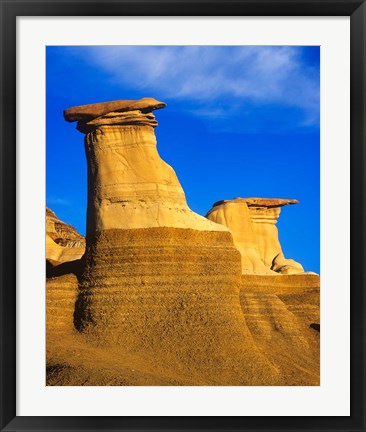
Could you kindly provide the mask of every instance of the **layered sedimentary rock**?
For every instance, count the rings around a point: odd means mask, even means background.
[[[80,259],[85,251],[85,240],[83,236],[78,233],[74,227],[60,220],[52,210],[46,207],[46,269],[47,273],[46,296],[46,329],[48,342],[53,339],[63,337],[74,332],[74,313],[78,290],[78,281],[75,270],[80,268]]]
[[[165,107],[165,103],[149,98],[145,98],[138,101],[117,101],[71,108],[65,111],[65,119],[69,121],[78,121],[77,128],[86,134],[85,147],[88,165],[88,195],[87,238],[91,237],[97,232],[110,229],[126,229],[160,227],[189,228],[207,231],[229,231],[224,227],[213,223],[191,211],[187,205],[184,192],[173,169],[160,158],[156,146],[156,137],[154,132],[157,122],[151,110]]]
[[[216,203],[206,216],[208,219],[228,227],[232,233],[235,245],[241,254],[242,270],[242,274],[295,274],[304,272],[303,267],[294,260],[285,258],[279,241],[276,223],[281,211],[281,207],[290,204],[296,204],[297,200],[261,198],[238,198],[231,200],[223,200]]]
[[[65,334],[73,333],[75,331],[74,324],[74,318],[75,304],[77,299],[78,287],[78,282],[77,278],[74,274],[70,273],[61,276],[47,279],[46,302],[46,322],[47,338],[59,337]]]
[[[285,258],[279,241],[278,230],[276,226],[277,220],[281,212],[282,206],[297,204],[298,200],[282,199],[250,198],[246,199],[255,233],[259,247],[261,258],[265,265],[278,273],[285,274],[295,274],[304,272],[302,265],[292,259]]]
[[[85,240],[83,236],[78,233],[74,227],[61,221],[52,210],[46,207],[46,260],[56,264],[76,260],[82,257],[85,251]]]
[[[286,305],[287,309],[304,322],[309,327],[320,328],[320,277],[315,274],[304,273],[295,275],[281,275],[277,278],[273,278],[269,276],[242,275],[241,290],[241,296],[246,293],[255,293],[259,296],[270,294],[275,295]]]
[[[241,255],[242,273],[267,274],[275,273],[270,268],[266,267],[261,258],[259,247],[248,207],[245,201],[240,201],[235,200],[231,201],[224,201],[216,203],[206,216],[208,219],[228,227],[232,234],[235,246],[239,251]]]
[[[247,274],[242,276],[242,287],[240,295],[241,303],[248,327],[259,349],[281,372],[286,378],[287,385],[319,385],[320,363],[320,283],[319,276],[314,274],[280,275],[276,277],[251,275]]]
[[[217,202],[208,214],[208,218],[229,227],[233,235],[235,246],[241,252],[242,272],[242,281],[240,299],[247,326],[257,346],[265,357],[279,370],[287,385],[319,385],[320,347],[319,340],[320,318],[319,313],[320,299],[319,276],[304,273],[301,265],[284,257],[278,237],[276,222],[282,206],[298,202],[294,200],[250,198],[243,199],[239,198],[234,200]]]
[[[84,269],[81,279],[75,313],[75,325],[91,344],[113,350],[116,356],[131,352],[154,363],[154,367],[168,367],[179,375],[193,377],[196,384],[229,385],[268,385],[278,383],[280,373],[258,350],[246,325],[239,299],[241,276],[240,254],[235,248],[228,228],[210,221],[192,212],[187,206],[184,193],[174,172],[158,155],[154,130],[157,123],[151,111],[166,105],[151,98],[138,101],[124,101],[73,108],[65,111],[65,120],[78,121],[77,129],[85,133],[85,147],[88,164],[88,189],[87,244]]]

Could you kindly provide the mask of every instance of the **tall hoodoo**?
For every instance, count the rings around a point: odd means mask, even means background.
[[[115,101],[70,108],[64,112],[65,120],[70,121],[78,121],[77,129],[86,134],[85,147],[88,164],[88,193],[87,234],[88,238],[103,230],[163,227],[190,228],[207,231],[226,231],[225,227],[213,223],[191,211],[187,205],[184,192],[173,169],[159,157],[154,129],[158,125],[152,110],[164,108],[166,104],[151,98],[144,98],[136,101]]]
[[[71,108],[64,112],[65,120],[78,122],[77,129],[86,134],[85,147],[88,164],[88,195],[87,242],[84,273],[81,280],[75,318],[76,326],[94,343],[114,349],[122,355],[124,351],[132,352],[143,361],[148,358],[156,363],[156,367],[163,365],[203,384],[266,384],[278,382],[278,371],[259,352],[245,323],[239,300],[241,278],[240,253],[235,249],[229,229],[196,214],[188,208],[183,190],[173,169],[162,160],[157,152],[154,128],[157,124],[152,110],[165,107],[164,103],[148,98],[135,101],[117,101]]]
[[[292,259],[285,258],[279,239],[277,226],[276,225],[283,206],[298,204],[298,200],[288,199],[266,198],[246,198],[246,202],[248,207],[259,247],[261,258],[266,266],[278,273],[283,274],[295,274],[304,272],[302,265]]]
[[[214,204],[212,209],[208,213],[206,217],[210,220],[225,225],[231,230],[236,248],[240,251],[242,264],[242,274],[295,274],[304,272],[302,265],[291,259],[285,258],[279,240],[276,224],[281,211],[281,207],[292,204],[297,204],[298,200],[270,198],[237,198],[232,200],[223,200]]]
[[[46,207],[46,259],[50,262],[57,264],[80,259],[84,253],[85,249],[85,239],[72,226],[61,221],[59,219],[53,211]]]

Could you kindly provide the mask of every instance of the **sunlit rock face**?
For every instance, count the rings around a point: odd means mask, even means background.
[[[74,227],[60,220],[50,208],[46,207],[46,273],[48,278],[46,286],[46,330],[48,343],[51,345],[53,340],[75,333],[73,318],[78,289],[78,281],[76,275],[69,270],[73,271],[80,266],[80,258],[84,255],[85,249],[85,239],[82,235],[78,233]]]
[[[225,201],[216,203],[207,215],[207,219],[228,227],[232,234],[235,246],[239,251],[241,255],[242,273],[257,274],[267,274],[276,273],[266,266],[262,260],[260,251],[249,210],[245,201]]]
[[[281,275],[277,277],[270,275],[263,275],[243,274],[242,279],[242,285],[240,296],[242,306],[247,325],[255,341],[257,347],[273,365],[279,368],[288,385],[319,385],[320,363],[320,279],[318,275],[305,273],[293,275]]]
[[[77,299],[78,285],[77,277],[72,272],[58,277],[48,278],[47,282],[46,301],[46,328],[48,343],[52,342],[50,339],[61,337],[66,334],[71,334],[75,331],[73,319],[75,307],[75,303]]]
[[[65,119],[78,122],[77,128],[85,134],[85,147],[88,164],[88,195],[87,244],[84,269],[80,278],[79,293],[74,316],[76,328],[95,346],[109,348],[117,356],[132,353],[157,368],[166,367],[189,383],[193,380],[198,385],[270,385],[279,382],[280,373],[256,347],[243,315],[240,303],[241,269],[240,257],[228,228],[193,213],[187,206],[184,193],[173,169],[162,160],[157,152],[154,128],[157,124],[151,111],[166,105],[153,99],[142,99],[138,101],[124,101],[73,108],[65,111]]]
[[[210,220],[222,224],[228,227],[232,233],[235,245],[241,254],[242,270],[242,274],[270,274],[274,275],[283,274],[296,274],[304,272],[303,267],[294,260],[285,258],[278,237],[278,231],[276,224],[281,211],[281,207],[290,204],[296,204],[297,200],[279,199],[255,198],[238,198],[231,200],[223,200],[216,203],[206,216]]]
[[[304,272],[302,265],[294,260],[285,258],[279,241],[278,230],[276,225],[283,206],[297,204],[298,200],[284,199],[248,198],[247,197],[246,201],[250,214],[262,259],[265,265],[280,274],[295,274]]]
[[[319,341],[320,321],[320,281],[318,275],[304,273],[302,266],[294,261],[285,258],[279,241],[276,223],[283,205],[297,204],[297,200],[253,198],[236,198],[238,199],[217,202],[207,215],[209,219],[227,226],[232,233],[236,248],[240,251],[242,267],[242,282],[240,298],[246,324],[258,348],[273,365],[279,369],[287,385],[319,385],[320,345]]]
[[[57,264],[77,260],[82,257],[85,251],[85,240],[83,236],[78,233],[74,227],[61,221],[52,210],[46,207],[46,260],[55,264]]]
[[[88,164],[88,219],[87,223],[88,237],[104,230],[161,227],[190,228],[207,231],[228,231],[224,226],[214,224],[189,209],[187,205],[184,192],[173,169],[160,158],[156,146],[157,142],[154,132],[157,122],[151,110],[165,107],[165,103],[149,98],[145,98],[138,101],[117,101],[72,108],[65,111],[65,118],[70,121],[78,121],[77,129],[85,133],[85,147]]]

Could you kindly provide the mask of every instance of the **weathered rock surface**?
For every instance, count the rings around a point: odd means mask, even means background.
[[[97,346],[120,347],[124,350],[142,353],[160,365],[169,366],[179,376],[187,375],[188,371],[202,384],[222,385],[226,383],[248,385],[278,382],[278,372],[258,351],[245,323],[239,301],[240,279],[240,256],[233,246],[229,232],[205,232],[198,230],[170,228],[152,228],[131,230],[107,230],[102,232],[86,256],[87,260],[76,311],[80,318],[79,329],[87,336],[89,341]]]
[[[241,255],[242,273],[267,274],[275,273],[270,268],[266,267],[261,258],[259,247],[248,207],[245,201],[224,201],[215,204],[207,215],[208,219],[228,227],[232,234],[235,246],[239,251]]]
[[[309,274],[293,275],[279,275],[278,277],[250,275],[242,275],[242,283],[240,295],[241,303],[248,327],[255,341],[256,345],[274,366],[278,367],[287,378],[287,385],[319,385],[320,363],[320,279],[318,275]]]
[[[113,112],[118,112],[141,111],[141,113],[148,113],[154,110],[166,107],[165,102],[160,102],[152,98],[143,98],[139,100],[119,100],[113,101],[79,106],[70,108],[64,111],[64,117],[66,121],[72,122],[76,121],[83,122],[87,122],[98,117],[100,117]]]
[[[109,229],[123,229],[161,227],[191,228],[208,231],[228,231],[225,227],[213,223],[191,211],[187,205],[184,192],[173,169],[161,159],[157,151],[154,130],[157,123],[151,111],[156,108],[163,108],[165,104],[149,97],[138,101],[119,101],[74,108],[65,111],[67,119],[82,118],[78,123],[78,129],[86,133],[85,146],[88,164],[88,206],[87,235]],[[93,113],[93,118],[84,121],[84,113]],[[96,113],[105,113],[95,118]],[[119,111],[108,112],[112,108]]]
[[[302,265],[294,260],[285,258],[278,237],[278,231],[276,224],[281,211],[281,207],[286,205],[297,204],[298,200],[272,199],[254,199],[250,198],[246,199],[253,225],[255,234],[258,242],[262,260],[266,266],[278,273],[285,274],[295,274],[304,272]]]
[[[70,273],[54,278],[48,278],[47,282],[46,303],[46,322],[47,338],[58,337],[67,334],[75,332],[74,321],[75,301],[76,303],[78,288],[78,282],[77,278],[74,274]]]
[[[74,227],[61,221],[52,210],[46,207],[46,260],[55,264],[76,260],[82,257],[85,251],[85,240],[83,236],[78,233]]]
[[[279,241],[276,223],[281,211],[281,206],[298,203],[298,200],[263,198],[237,198],[232,200],[223,200],[216,203],[206,216],[208,219],[228,227],[233,235],[235,246],[241,252],[242,268],[242,274],[295,274],[304,272],[303,267],[294,260],[285,258]]]

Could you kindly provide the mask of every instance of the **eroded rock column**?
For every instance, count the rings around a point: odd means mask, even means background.
[[[88,164],[88,197],[87,234],[88,240],[98,232],[110,229],[127,229],[160,227],[191,228],[208,231],[228,231],[225,227],[213,224],[190,210],[187,205],[184,192],[173,169],[159,157],[154,129],[158,125],[152,110],[166,107],[165,103],[149,98],[145,98],[137,101],[119,101],[72,108],[65,111],[65,118],[70,121],[78,121],[77,129],[86,134],[85,147]]]
[[[254,198],[245,198],[253,224],[254,231],[256,236],[262,260],[267,267],[276,272],[282,274],[295,274],[304,272],[302,265],[292,259],[288,259],[284,256],[278,235],[278,230],[276,225],[283,206],[298,204],[297,200],[288,199]]]
[[[216,203],[206,216],[210,220],[214,221],[228,227],[232,233],[235,245],[241,254],[242,270],[242,274],[290,274],[303,273],[304,271],[301,265],[293,260],[285,258],[278,237],[278,230],[276,225],[282,206],[297,203],[296,200],[258,198],[237,198],[232,200],[223,200]]]
[[[140,360],[147,359],[189,378],[198,384],[225,385],[263,385],[277,382],[279,373],[258,350],[246,325],[239,299],[241,276],[240,254],[235,247],[228,228],[208,220],[192,212],[187,206],[184,193],[173,169],[162,160],[157,152],[154,128],[157,124],[152,111],[166,105],[153,99],[142,99],[138,101],[119,101],[72,108],[64,112],[67,121],[78,121],[77,129],[86,134],[85,147],[88,164],[88,194],[87,243],[84,272],[81,279],[79,297],[75,313],[75,324],[91,343],[106,347],[120,356],[125,352],[134,353]]]
[[[269,267],[265,265],[262,259],[256,235],[248,206],[245,201],[236,199],[231,201],[225,200],[215,203],[213,207],[208,213],[206,217],[210,220],[228,227],[232,234],[235,246],[239,251],[241,255],[242,274],[268,274],[275,273]]]

